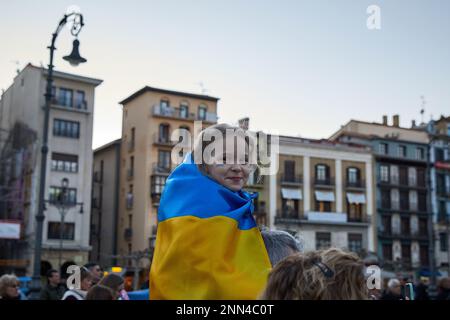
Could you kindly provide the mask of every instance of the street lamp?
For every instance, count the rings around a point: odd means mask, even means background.
[[[70,208],[71,209],[79,204],[80,208],[79,214],[83,214],[83,203],[74,201],[70,196],[68,190],[69,192],[69,182],[68,178],[63,178],[61,181],[61,188],[59,193],[53,198],[44,201],[57,208],[61,217],[60,227],[59,244],[59,258],[58,260],[59,264],[59,268],[61,271],[62,263],[62,254],[63,249],[64,229],[65,217]]]
[[[32,282],[30,289],[30,299],[39,299],[39,293],[41,286],[41,279],[40,275],[43,225],[45,204],[45,193],[46,173],[48,149],[48,138],[49,116],[52,94],[53,72],[53,60],[56,40],[58,35],[67,22],[72,22],[71,33],[76,39],[73,43],[73,47],[72,54],[63,58],[75,66],[88,60],[81,57],[79,53],[79,42],[77,39],[79,33],[84,25],[82,14],[75,12],[65,15],[60,21],[55,32],[52,35],[51,44],[48,48],[50,51],[50,58],[48,70],[45,96],[44,119],[43,136],[42,140],[40,170],[40,176],[38,212],[36,215],[36,224],[35,241]]]

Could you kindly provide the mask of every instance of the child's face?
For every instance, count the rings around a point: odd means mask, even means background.
[[[207,174],[219,183],[233,191],[238,191],[242,189],[246,183],[250,174],[252,167],[249,163],[248,154],[247,150],[244,154],[239,154],[235,149],[235,154],[229,154],[225,151],[223,154],[217,155],[217,159],[213,159],[212,164],[206,166]]]

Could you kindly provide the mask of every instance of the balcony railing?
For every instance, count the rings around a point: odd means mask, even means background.
[[[314,185],[317,186],[324,186],[333,187],[335,183],[334,180],[334,178],[330,178],[320,179],[316,177],[314,177],[313,182]]]
[[[365,188],[365,182],[362,178],[361,180],[353,181],[346,180],[346,182],[345,186],[348,188],[362,189]]]
[[[170,165],[155,163],[152,166],[152,170],[153,174],[168,174],[171,172],[171,168]]]
[[[74,101],[74,102],[63,99],[56,98],[52,98],[50,103],[56,106],[62,107],[75,110],[87,110],[87,102],[86,100],[80,101]]]
[[[169,136],[160,135],[159,133],[155,133],[153,136],[153,143],[155,144],[169,146],[173,146],[178,142],[173,142],[171,141]]]
[[[281,173],[280,180],[281,183],[284,184],[293,184],[298,185],[302,184],[303,179],[302,175],[291,175],[283,173]]]
[[[197,116],[197,120],[200,120],[208,122],[217,122],[218,118],[217,114],[212,112],[206,112],[205,116],[204,118],[200,117],[200,115]]]

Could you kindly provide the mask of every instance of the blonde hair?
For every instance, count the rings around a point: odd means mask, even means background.
[[[10,275],[6,274],[0,277],[0,297],[5,297],[6,295],[6,291],[8,287],[15,285],[19,286],[20,284],[19,280],[18,279],[15,275]]]
[[[206,174],[206,159],[204,159],[204,151],[208,145],[215,142],[214,138],[210,140],[204,138],[205,135],[209,135],[213,132],[219,131],[224,142],[227,135],[227,131],[233,131],[239,134],[245,134],[245,130],[241,128],[236,126],[232,126],[224,123],[213,125],[202,130],[197,137],[194,143],[192,151],[194,158],[202,161],[198,165],[199,169],[202,173]],[[245,141],[250,153],[254,147],[250,141],[249,137],[245,135]],[[256,167],[252,169],[256,169]]]
[[[261,299],[274,300],[363,300],[368,299],[368,290],[366,284],[364,273],[364,266],[363,262],[356,254],[348,252],[335,248],[331,248],[326,250],[310,252],[303,254],[295,254],[288,257],[276,265],[269,275],[267,286],[261,296]]]

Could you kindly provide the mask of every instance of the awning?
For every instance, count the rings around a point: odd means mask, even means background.
[[[334,194],[333,192],[325,191],[315,191],[315,197],[317,201],[321,201],[334,202],[335,200]]]
[[[302,200],[302,194],[300,189],[296,189],[282,188],[281,190],[282,194],[282,198],[287,199],[291,199]]]
[[[349,203],[354,204],[362,204],[366,203],[366,201],[365,194],[359,193],[347,193],[347,199]]]

